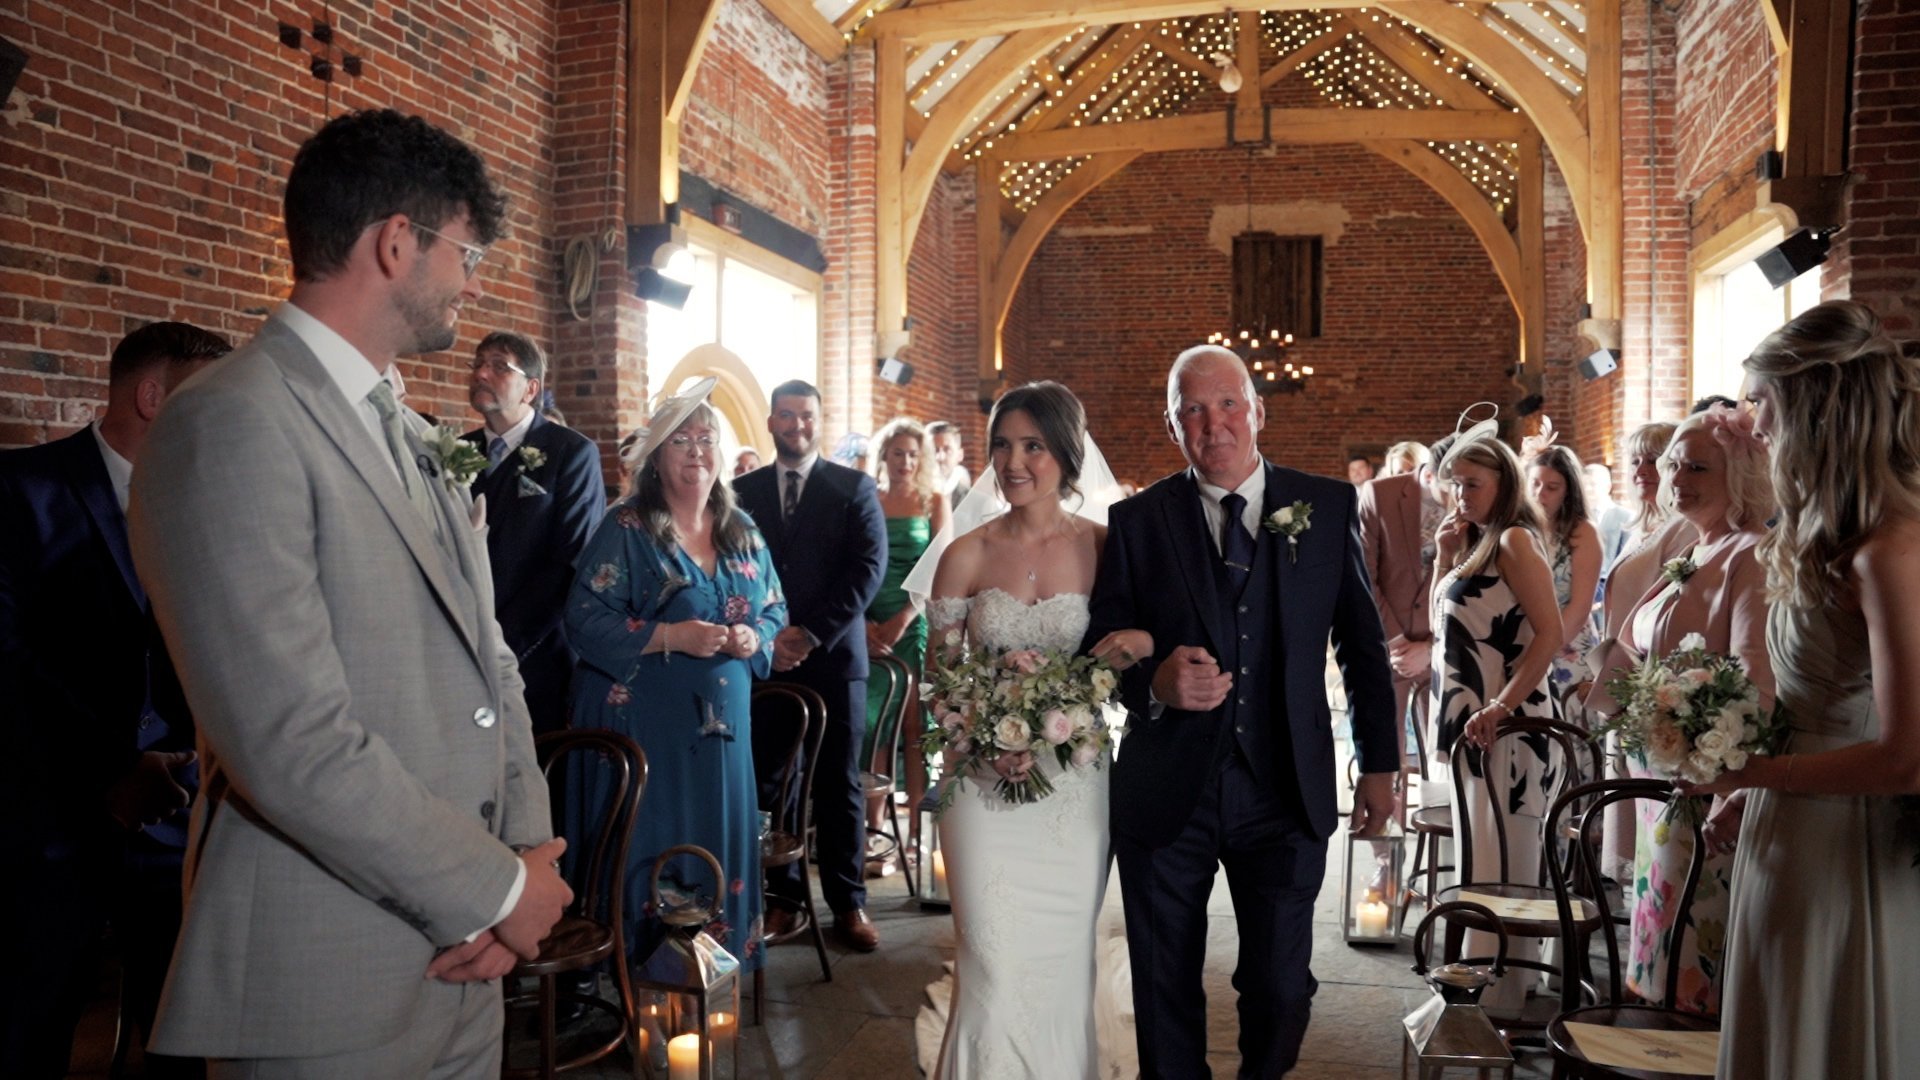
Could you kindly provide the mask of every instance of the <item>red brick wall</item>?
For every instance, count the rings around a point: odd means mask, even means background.
[[[1920,338],[1920,0],[1863,0],[1857,11],[1856,62],[1849,167],[1860,179],[1849,191],[1847,222],[1836,243],[1835,257],[1846,269],[1845,286],[1852,297],[1874,307],[1890,330],[1902,338]]]
[[[119,337],[145,320],[185,319],[245,341],[290,286],[279,218],[281,187],[295,147],[323,121],[324,86],[306,74],[307,57],[277,43],[276,17],[310,28],[308,9],[286,4],[215,0],[110,4],[84,0],[37,0],[0,11],[0,31],[31,56],[0,129],[0,447],[45,441],[89,420],[104,397],[107,356]],[[343,46],[365,58],[364,75],[335,83],[330,111],[386,104],[423,115],[474,142],[513,199],[509,234],[482,265],[487,295],[468,309],[454,350],[404,365],[413,405],[465,423],[464,372],[455,366],[484,332],[505,328],[546,337],[553,305],[552,187],[554,11],[547,4],[451,2],[436,6],[431,21],[385,5],[339,0],[331,6]]]
[[[827,175],[830,215],[825,245],[828,264],[823,295],[822,378],[823,409],[835,433],[858,426],[871,431],[871,409],[855,419],[854,395],[865,401],[873,383],[875,292],[875,260],[877,249],[877,217],[874,197],[877,154],[874,99],[874,50],[870,45],[851,48],[828,72],[829,101],[826,119],[830,152]]]
[[[943,175],[936,180],[908,266],[908,312],[914,322],[911,344],[903,355],[916,369],[912,382],[902,388],[877,380],[874,385],[873,425],[876,429],[894,416],[905,415],[925,421],[945,419],[960,422],[970,421],[977,390],[975,343],[978,318],[976,255],[977,246],[972,173]]]
[[[1271,397],[1262,448],[1273,460],[1311,471],[1343,476],[1347,448],[1435,438],[1451,430],[1461,408],[1482,398],[1509,405],[1520,396],[1506,374],[1517,358],[1517,317],[1483,249],[1453,209],[1416,178],[1373,154],[1355,147],[1284,147],[1255,159],[1254,200],[1257,204],[1320,203],[1347,215],[1342,236],[1325,247],[1324,335],[1297,345],[1291,358],[1318,370],[1305,393]],[[1206,240],[1216,206],[1244,206],[1243,153],[1204,151],[1150,155],[1129,166],[1065,214],[1028,269],[1008,332],[1011,377],[1060,379],[1084,398],[1092,427],[1120,477],[1142,483],[1181,467],[1179,451],[1161,432],[1165,372],[1175,355],[1229,321],[1230,259]]]

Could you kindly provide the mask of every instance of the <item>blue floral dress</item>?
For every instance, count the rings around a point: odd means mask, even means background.
[[[786,625],[786,603],[761,533],[749,523],[748,551],[720,554],[711,576],[676,545],[663,550],[645,530],[640,513],[624,500],[608,512],[580,559],[565,613],[568,638],[580,658],[573,682],[573,727],[617,730],[635,740],[648,755],[648,784],[627,856],[625,919],[630,958],[643,962],[666,932],[649,908],[649,880],[656,855],[674,845],[695,844],[711,852],[724,868],[724,916],[708,929],[750,972],[759,966],[762,912],[758,805],[750,728],[750,693],[753,680],[770,676],[773,638]],[[755,626],[761,650],[744,660],[718,653],[705,660],[682,653],[641,654],[659,625],[688,619]],[[607,796],[607,782],[590,774],[568,777],[566,819],[571,823],[591,819]],[[711,896],[710,870],[690,860],[677,860],[661,884]]]

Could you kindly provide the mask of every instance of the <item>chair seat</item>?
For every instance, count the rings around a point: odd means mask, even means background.
[[[1561,1014],[1548,1024],[1545,1034],[1555,1059],[1577,1064],[1582,1076],[1618,1078],[1622,1080],[1678,1080],[1683,1077],[1709,1076],[1713,1074],[1676,1073],[1626,1069],[1592,1063],[1581,1051],[1566,1026],[1570,1022],[1626,1029],[1699,1032],[1720,1030],[1717,1021],[1709,1017],[1656,1006],[1642,1005],[1602,1005],[1575,1009]]]
[[[774,867],[788,865],[798,861],[804,853],[804,845],[796,835],[782,831],[769,832],[762,840],[762,867]]]
[[[864,793],[869,796],[884,794],[891,794],[894,788],[894,782],[892,777],[885,774],[880,774],[863,769],[860,775]]]
[[[1463,899],[1462,892],[1472,892],[1506,899],[1555,901],[1553,889],[1508,883],[1469,883],[1440,889],[1434,899],[1436,905]],[[1560,934],[1559,918],[1536,919],[1502,916],[1499,921],[1509,935],[1528,937],[1551,937]],[[1583,898],[1572,896],[1574,929],[1582,932],[1600,929],[1606,919],[1595,904]],[[1449,912],[1447,917],[1471,928],[1481,929],[1481,921],[1471,912]]]
[[[613,953],[615,938],[611,927],[593,920],[568,915],[562,917],[542,945],[538,960],[517,964],[512,974],[519,976],[537,976],[584,969],[598,963]]]
[[[1419,809],[1410,815],[1409,824],[1413,831],[1451,837],[1454,831],[1452,809],[1449,804]]]

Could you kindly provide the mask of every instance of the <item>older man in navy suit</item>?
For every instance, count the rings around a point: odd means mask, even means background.
[[[1152,634],[1156,655],[1123,674],[1123,697],[1132,718],[1112,778],[1111,819],[1125,906],[1142,1078],[1208,1077],[1203,968],[1208,929],[1207,902],[1218,867],[1225,866],[1241,943],[1233,983],[1239,995],[1241,1078],[1281,1077],[1296,1062],[1316,986],[1310,970],[1314,902],[1323,881],[1327,841],[1336,824],[1334,745],[1323,671],[1329,638],[1344,674],[1361,777],[1353,827],[1375,830],[1392,815],[1398,759],[1391,674],[1359,540],[1353,486],[1275,466],[1262,459],[1256,440],[1266,417],[1241,358],[1224,349],[1204,345],[1181,354],[1169,374],[1166,426],[1191,466],[1115,507],[1091,605],[1088,645],[1117,629],[1138,627]]]
[[[878,932],[865,909],[864,862],[864,802],[857,757],[864,733],[868,660],[864,613],[881,585],[887,558],[886,524],[873,479],[862,473],[824,459],[818,452],[819,391],[805,381],[793,380],[773,389],[768,429],[776,444],[776,462],[734,480],[740,503],[762,528],[788,601],[789,625],[775,639],[774,667],[778,678],[804,683],[820,693],[828,705],[828,719],[814,776],[813,801],[822,891],[836,918],[836,933],[850,948],[868,952],[878,947]],[[789,927],[804,886],[796,863],[768,877],[767,933],[773,937]]]
[[[546,357],[534,341],[514,332],[496,331],[482,339],[471,362],[470,404],[484,418],[484,426],[463,436],[487,454],[488,465],[471,483],[474,499],[485,497],[488,553],[498,618],[505,641],[517,658],[534,731],[539,735],[567,727],[573,653],[566,641],[562,615],[576,560],[605,512],[606,499],[597,450],[590,439],[542,416],[539,406],[546,382]]]
[[[60,441],[0,454],[0,683],[9,689],[18,767],[4,790],[5,862],[18,877],[2,890],[17,939],[4,1009],[0,1007],[0,1075],[63,1076],[77,1022],[94,987],[102,930],[111,922],[124,970],[126,1022],[142,1033],[149,1030],[181,917],[181,873],[187,805],[196,786],[193,724],[131,559],[124,514],[132,472],[149,426],[171,390],[202,364],[231,351],[225,338],[186,323],[158,321],[135,330],[118,343],[109,366],[108,407],[95,423]],[[149,1057],[148,1075],[176,1075],[192,1064]]]

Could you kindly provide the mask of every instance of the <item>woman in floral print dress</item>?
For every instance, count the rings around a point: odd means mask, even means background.
[[[617,730],[638,742],[649,758],[648,786],[628,852],[625,910],[630,958],[648,957],[666,930],[649,909],[649,876],[658,853],[674,845],[693,844],[710,850],[726,876],[723,917],[708,929],[750,972],[760,966],[762,903],[757,803],[750,723],[752,679],[770,675],[773,637],[786,623],[786,604],[761,533],[720,481],[714,416],[704,401],[711,379],[657,408],[638,445],[630,493],[612,508],[583,554],[568,602],[566,630],[579,659],[573,682],[573,727]],[[589,775],[570,777],[567,820],[592,820],[606,796],[606,784]],[[710,869],[679,859],[662,879],[663,886],[711,896]]]

